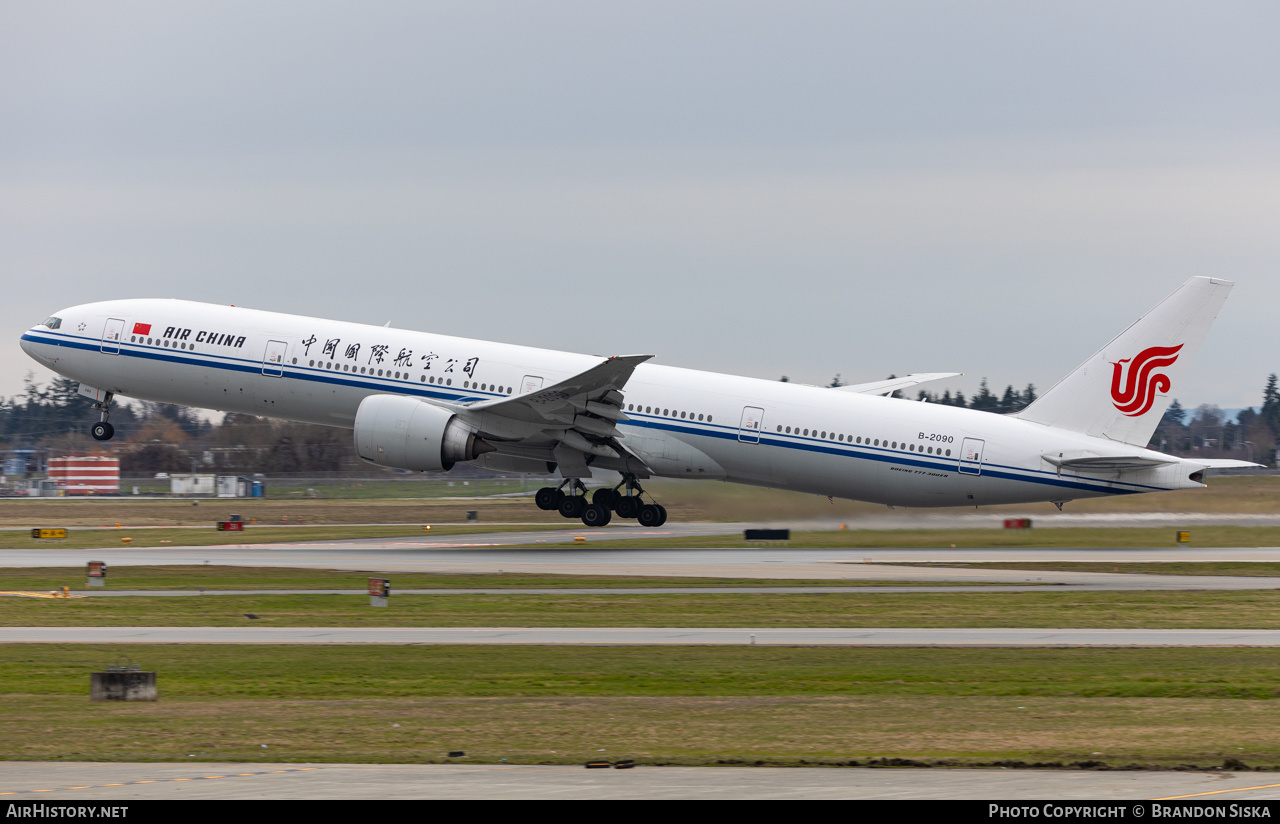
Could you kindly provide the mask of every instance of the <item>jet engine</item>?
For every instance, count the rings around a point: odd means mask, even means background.
[[[469,461],[496,449],[476,435],[476,431],[461,421],[449,410],[406,396],[378,394],[364,398],[356,413],[354,433],[356,452],[362,459],[383,466],[420,471],[450,470],[457,462]]]

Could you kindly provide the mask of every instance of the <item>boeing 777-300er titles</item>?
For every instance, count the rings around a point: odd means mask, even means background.
[[[101,414],[92,434],[99,440],[111,439],[110,406],[116,395],[353,429],[358,456],[380,466],[438,472],[463,461],[503,472],[547,474],[558,469],[564,482],[538,490],[536,504],[599,527],[616,515],[656,527],[666,521],[666,509],[646,500],[640,481],[653,477],[713,479],[900,506],[938,507],[1040,502],[1200,487],[1207,468],[1255,465],[1233,460],[1184,459],[1145,448],[1177,385],[1233,285],[1225,280],[1194,277],[1024,410],[1006,415],[888,397],[894,391],[959,373],[931,373],[832,389],[648,364],[649,355],[601,357],[179,300],[145,299],[98,302],[67,308],[23,334],[20,344],[36,361],[77,382]],[[583,482],[597,469],[619,472],[622,482],[588,496]]]

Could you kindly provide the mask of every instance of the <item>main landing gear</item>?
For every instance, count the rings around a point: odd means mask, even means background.
[[[608,524],[615,513],[621,518],[635,519],[644,527],[660,527],[667,521],[667,511],[661,505],[652,503],[644,504],[640,496],[645,492],[633,476],[624,476],[623,482],[613,489],[602,488],[595,491],[588,502],[587,491],[581,480],[575,478],[567,479],[557,487],[546,487],[539,489],[535,496],[536,505],[544,511],[557,510],[565,518],[582,520],[585,525],[591,527],[602,527]]]
[[[114,432],[114,427],[108,421],[110,406],[114,397],[113,393],[108,392],[102,401],[93,404],[93,408],[100,412],[100,421],[91,427],[91,434],[94,439],[100,441],[106,441],[112,439]]]

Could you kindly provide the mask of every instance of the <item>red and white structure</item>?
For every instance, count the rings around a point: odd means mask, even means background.
[[[51,458],[48,463],[48,479],[56,482],[66,495],[119,494],[119,459],[114,457],[98,456],[64,456]]]

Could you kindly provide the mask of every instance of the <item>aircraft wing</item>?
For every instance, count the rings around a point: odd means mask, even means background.
[[[466,409],[529,423],[546,424],[572,424],[576,416],[583,412],[619,420],[627,420],[621,409],[621,397],[608,397],[625,386],[637,365],[653,357],[652,355],[612,356],[596,366],[565,380],[532,393],[468,405]]]
[[[621,391],[639,364],[654,357],[650,355],[612,356],[587,370],[543,389],[518,396],[464,405],[450,404],[460,417],[479,429],[483,437],[502,452],[522,455],[525,447],[554,452],[556,462],[572,467],[579,477],[592,477],[584,461],[586,454],[615,460],[629,455],[620,443],[623,435],[616,427],[617,422],[629,420],[622,409],[623,397]]]
[[[898,378],[894,378],[874,382],[834,387],[840,391],[877,395],[887,395],[893,392],[920,384],[950,377],[962,375],[964,373],[918,373]]]
[[[1186,459],[1188,462],[1203,465],[1207,468],[1214,469],[1237,468],[1253,468],[1262,467],[1263,465],[1255,462],[1232,459],[1204,459],[1196,458],[1194,459]]]

